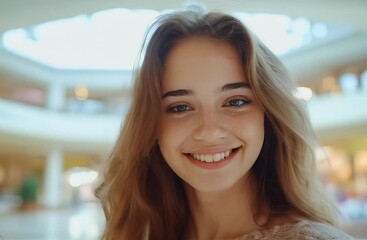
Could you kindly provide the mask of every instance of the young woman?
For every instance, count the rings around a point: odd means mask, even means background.
[[[351,239],[348,235],[335,228],[335,209],[323,194],[315,172],[314,136],[308,116],[303,104],[292,95],[296,85],[288,76],[282,64],[263,44],[253,37],[240,21],[230,15],[214,12],[204,14],[198,11],[185,11],[163,16],[152,27],[152,34],[145,47],[144,57],[136,75],[132,103],[116,145],[103,175],[103,181],[97,190],[97,195],[101,201],[106,217],[105,239],[154,239],[158,240],[191,239]]]

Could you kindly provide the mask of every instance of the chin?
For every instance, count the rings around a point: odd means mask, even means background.
[[[235,179],[232,180],[227,178],[223,180],[218,179],[211,181],[210,180],[197,182],[196,183],[190,182],[192,183],[186,183],[190,188],[196,191],[205,193],[216,192],[220,192],[228,190],[232,188],[239,180],[240,179],[235,180]]]

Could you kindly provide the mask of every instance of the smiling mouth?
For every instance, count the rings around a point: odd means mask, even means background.
[[[227,151],[221,152],[216,153],[204,154],[189,153],[188,155],[197,160],[203,162],[211,163],[214,162],[218,162],[224,160],[234,152],[238,150],[240,148],[236,148]]]

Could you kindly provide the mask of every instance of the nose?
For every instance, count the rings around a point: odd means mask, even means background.
[[[199,113],[197,117],[196,126],[195,130],[193,134],[194,139],[200,141],[205,141],[209,143],[214,143],[219,140],[224,138],[228,135],[225,129],[225,123],[223,118],[221,118],[220,114],[215,111],[211,110],[212,111],[203,111]]]

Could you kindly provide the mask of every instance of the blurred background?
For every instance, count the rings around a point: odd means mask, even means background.
[[[154,1],[112,0],[34,0],[30,1],[14,0],[0,0],[0,239],[98,239],[105,223],[102,212],[93,194],[99,166],[106,160],[112,148],[129,104],[133,69],[147,26],[160,14],[184,7],[193,1],[165,0]],[[226,1],[199,1],[208,9],[219,9],[237,16],[271,49],[281,58],[300,87],[294,94],[307,102],[313,125],[320,141],[320,147],[316,150],[318,171],[327,189],[336,202],[343,216],[343,228],[358,239],[367,239],[367,14],[367,0],[311,0],[305,1],[267,0],[247,1],[231,0]]]

